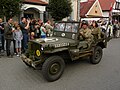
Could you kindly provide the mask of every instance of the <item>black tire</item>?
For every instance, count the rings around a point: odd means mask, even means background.
[[[99,46],[98,46],[94,49],[93,54],[94,55],[90,56],[90,63],[95,64],[97,64],[101,61],[103,53],[102,48]]]
[[[64,60],[60,57],[58,56],[52,56],[48,58],[44,63],[42,67],[42,73],[44,77],[46,80],[51,82],[59,79],[63,73],[65,66]]]

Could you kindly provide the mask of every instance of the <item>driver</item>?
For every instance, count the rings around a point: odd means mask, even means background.
[[[90,46],[93,41],[93,37],[92,32],[88,27],[88,22],[84,20],[83,20],[81,25],[81,29],[79,31],[80,36],[79,37],[80,41],[78,47],[80,49],[86,49],[90,47]]]

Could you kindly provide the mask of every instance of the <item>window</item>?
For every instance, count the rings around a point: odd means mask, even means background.
[[[24,17],[27,18],[33,18],[35,16],[32,14],[24,13]]]
[[[55,28],[55,31],[64,31],[65,25],[65,23],[56,23],[55,26],[54,30]]]
[[[116,10],[120,10],[120,2],[116,2],[115,8]]]

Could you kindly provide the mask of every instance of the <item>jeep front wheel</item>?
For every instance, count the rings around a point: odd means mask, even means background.
[[[47,81],[54,81],[60,78],[64,70],[65,65],[64,61],[61,57],[57,56],[51,56],[53,57],[49,57],[44,63],[42,67],[42,71],[43,75]]]
[[[99,46],[98,46],[94,49],[93,54],[94,55],[90,56],[90,62],[93,64],[98,64],[101,60],[103,53],[102,48]]]

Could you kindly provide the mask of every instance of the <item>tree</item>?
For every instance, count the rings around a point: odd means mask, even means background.
[[[62,20],[62,19],[67,17],[70,16],[70,15],[72,11],[72,4],[70,0],[50,0],[49,3],[48,8],[48,12],[51,14],[52,18],[53,18],[57,21]]]
[[[3,17],[5,16],[7,19],[11,17],[13,17],[19,14],[20,13],[20,9],[22,5],[22,2],[21,4],[22,0],[1,0],[0,5],[0,16]]]

